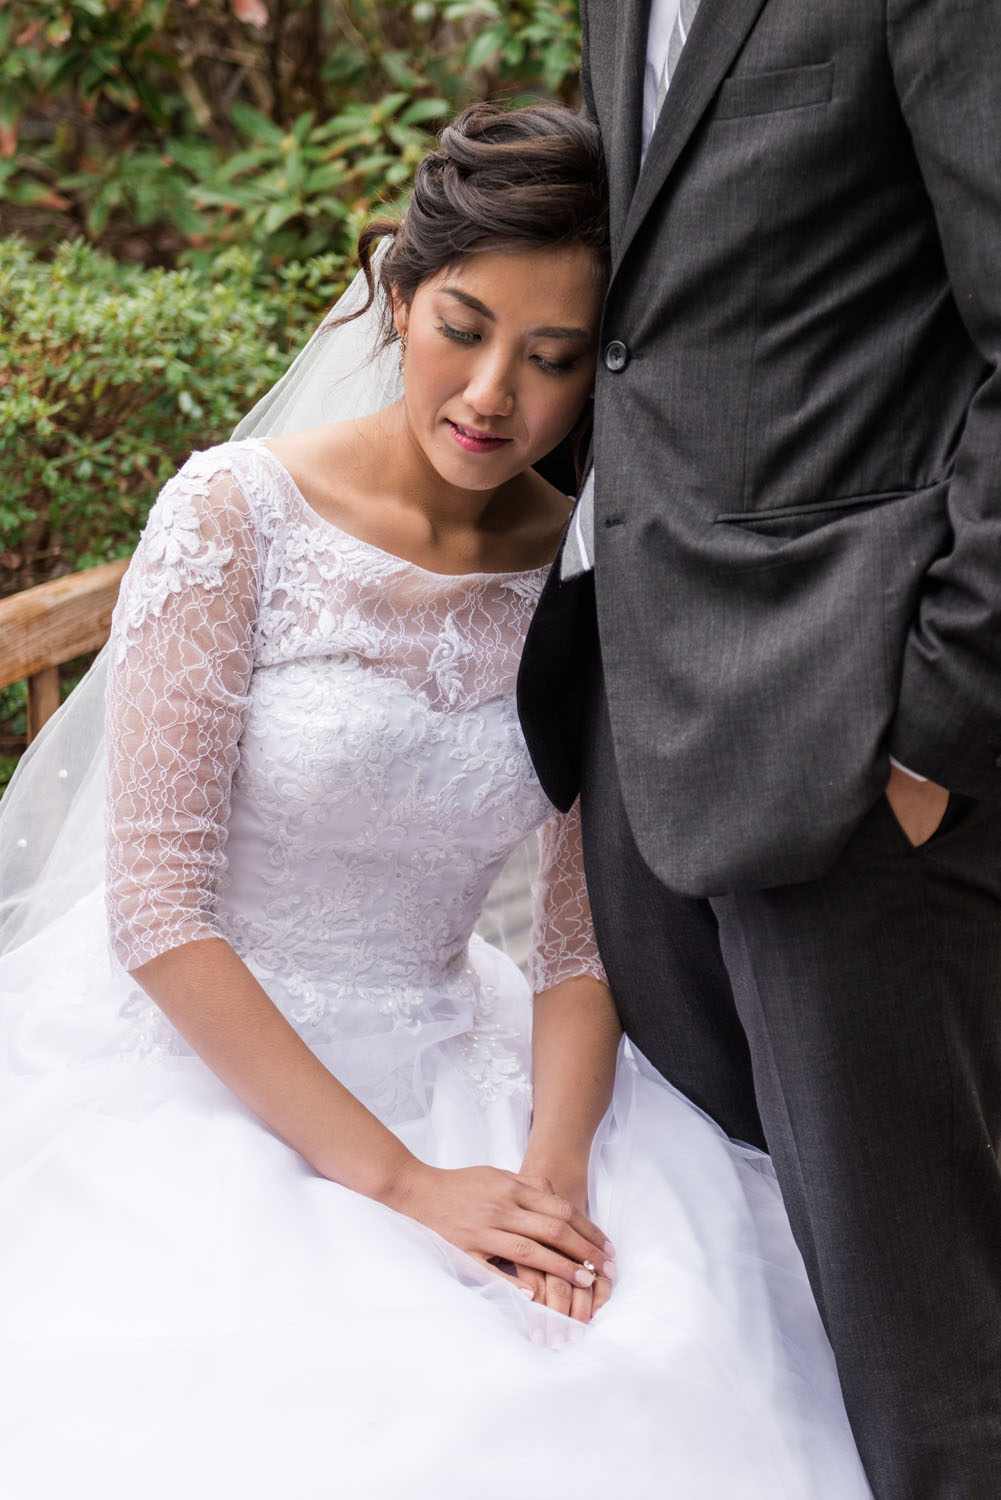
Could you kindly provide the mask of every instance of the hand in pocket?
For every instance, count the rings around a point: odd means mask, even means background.
[[[909,842],[916,847],[930,839],[940,826],[949,801],[949,791],[935,782],[918,780],[899,767],[892,766],[885,794],[895,817]]]

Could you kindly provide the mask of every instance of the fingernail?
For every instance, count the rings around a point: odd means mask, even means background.
[[[592,1286],[595,1280],[595,1274],[581,1267],[576,1270],[575,1275],[575,1280],[577,1284],[583,1287],[588,1288]]]
[[[611,1261],[606,1261],[602,1268],[603,1275],[610,1280],[615,1280],[618,1274],[616,1265]]]
[[[605,1254],[611,1257],[614,1257],[616,1253],[614,1247],[610,1241],[605,1241],[603,1248]]]
[[[517,1289],[530,1300],[534,1300],[535,1293],[533,1289],[527,1285],[519,1284]]]

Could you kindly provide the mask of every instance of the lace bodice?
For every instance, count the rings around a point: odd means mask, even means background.
[[[179,944],[214,935],[230,940],[297,1024],[319,1035],[361,1033],[374,1006],[393,1027],[416,1025],[429,993],[457,992],[469,983],[468,942],[488,891],[509,852],[534,828],[545,823],[542,866],[536,886],[531,980],[537,990],[579,972],[600,973],[584,888],[577,817],[554,814],[533,773],[512,697],[521,646],[546,570],[452,577],[434,574],[352,537],[312,511],[281,464],[261,442],[227,444],[192,457],[162,491],[124,583],[112,633],[108,699],[109,789],[108,911],[115,955],[129,969]]]

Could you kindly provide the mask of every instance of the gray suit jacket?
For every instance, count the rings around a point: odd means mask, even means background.
[[[610,176],[613,260],[595,401],[597,625],[623,795],[642,854],[669,887],[695,896],[810,879],[827,866],[886,782],[889,755],[951,788],[982,799],[1001,796],[1001,28],[995,0],[701,0],[642,171],[638,173],[641,87],[649,0],[586,0],[584,96],[603,133]],[[565,807],[577,792],[579,723],[590,651],[588,583],[560,583],[555,569],[526,646],[519,699],[530,746],[549,796]]]

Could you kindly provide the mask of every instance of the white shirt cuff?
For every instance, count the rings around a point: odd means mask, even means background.
[[[890,756],[890,761],[891,765],[916,781],[922,783],[926,783],[929,779],[905,766],[892,756]]]

